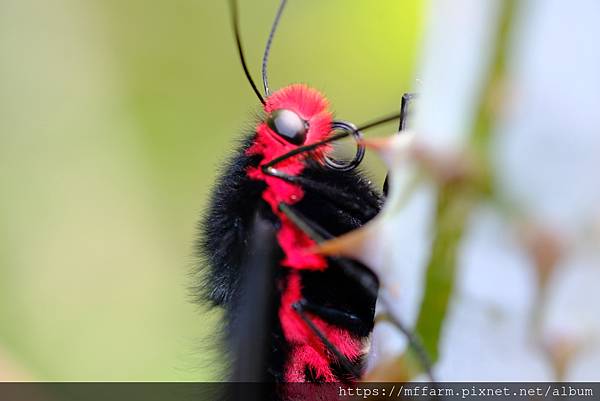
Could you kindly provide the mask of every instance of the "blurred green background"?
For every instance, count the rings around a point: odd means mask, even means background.
[[[218,380],[219,353],[205,339],[213,336],[218,315],[190,302],[192,244],[197,235],[195,227],[220,163],[231,151],[232,140],[251,122],[259,106],[243,76],[234,47],[225,0],[0,0],[0,380]],[[358,123],[397,110],[401,94],[413,86],[416,53],[421,34],[423,3],[415,0],[291,0],[274,45],[270,65],[270,87],[275,88],[294,82],[305,82],[324,91],[338,117]],[[263,47],[277,4],[277,0],[239,0],[243,39],[251,69],[257,78]],[[384,127],[380,131],[389,133],[394,127]]]

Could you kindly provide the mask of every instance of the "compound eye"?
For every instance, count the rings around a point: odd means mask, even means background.
[[[308,125],[306,121],[304,120],[294,112],[286,109],[280,109],[272,112],[266,120],[268,126],[277,134],[288,142],[297,145],[301,145],[305,142]]]

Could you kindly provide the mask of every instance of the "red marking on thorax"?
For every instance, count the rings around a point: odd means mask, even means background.
[[[278,240],[285,254],[282,264],[290,268],[322,270],[328,265],[322,256],[307,251],[314,243],[279,211],[279,204],[284,203],[290,205],[296,203],[302,199],[304,192],[301,187],[278,178],[266,174],[262,171],[261,167],[276,158],[298,147],[286,142],[270,129],[266,123],[262,122],[258,125],[256,138],[253,144],[248,150],[248,154],[257,154],[263,156],[258,168],[249,169],[248,173],[249,177],[267,182],[267,187],[263,194],[263,198],[271,207],[273,211],[281,220],[282,226],[278,233]],[[317,142],[326,138],[331,130],[332,116],[328,109],[328,102],[319,92],[304,85],[291,85],[276,92],[266,99],[264,110],[268,114],[277,109],[287,109],[296,113],[309,124],[305,145]],[[274,166],[279,171],[296,176],[302,172],[305,166],[303,160],[305,154],[290,158]],[[313,152],[313,157],[320,159],[328,147],[321,147]]]
[[[285,368],[285,380],[289,382],[305,381],[305,368],[311,368],[317,376],[327,381],[336,381],[329,365],[336,359],[328,351],[320,340],[293,309],[292,305],[302,298],[299,270],[322,270],[327,268],[327,262],[323,256],[308,250],[316,244],[278,209],[280,203],[291,205],[300,201],[304,195],[303,189],[297,185],[263,173],[261,167],[276,158],[296,148],[294,144],[286,143],[263,122],[258,125],[256,138],[252,146],[246,152],[250,155],[259,155],[263,157],[258,167],[247,170],[248,177],[266,182],[267,186],[263,194],[263,199],[271,206],[272,210],[282,223],[277,238],[285,256],[281,264],[291,269],[281,301],[279,316],[284,335],[291,348],[290,356]],[[287,109],[295,112],[309,124],[305,145],[317,142],[326,138],[331,132],[332,116],[328,109],[328,102],[319,92],[304,85],[296,84],[284,88],[274,93],[266,99],[264,110],[267,114],[279,109]],[[337,349],[350,360],[360,356],[360,341],[347,332],[327,323],[312,314],[311,319]],[[290,175],[300,175],[305,167],[303,154],[290,158],[274,166],[278,170]],[[312,152],[311,157],[320,160],[331,147],[323,146]]]

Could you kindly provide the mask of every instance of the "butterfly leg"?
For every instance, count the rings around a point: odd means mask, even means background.
[[[320,226],[303,215],[292,206],[281,203],[279,208],[296,226],[318,244],[334,237]],[[354,262],[348,259],[332,257],[343,267],[342,271],[361,285],[372,297],[377,297],[378,287],[378,282],[371,275],[366,274],[364,270]],[[402,322],[390,315],[388,320],[405,335],[413,348],[416,352],[419,359],[431,381],[435,381],[433,376],[431,360],[420,339],[417,334],[413,332]]]
[[[356,378],[360,378],[361,374],[349,359],[341,353],[335,345],[331,343],[324,333],[320,330],[306,312],[310,312],[316,315],[323,314],[322,318],[331,318],[339,320],[342,319],[348,319],[348,317],[358,319],[358,318],[349,314],[328,308],[324,308],[316,305],[311,304],[305,299],[303,299],[292,305],[293,308],[310,329],[321,341],[330,352],[335,356],[342,367]]]
[[[359,317],[351,313],[345,312],[334,308],[326,307],[310,302],[305,299],[303,299],[294,304],[306,311],[323,318],[335,325],[360,325],[361,321]]]
[[[315,222],[306,217],[292,206],[281,203],[279,206],[280,209],[296,226],[317,243],[321,243],[334,237],[330,233]],[[366,274],[364,268],[352,261],[344,258],[335,257],[331,257],[343,267],[342,271],[361,285],[372,297],[376,298],[379,286],[376,278],[371,274]]]
[[[301,176],[296,176],[290,175],[275,169],[267,169],[266,174],[276,177],[291,183],[297,184],[304,188],[318,193],[334,205],[337,205],[341,208],[345,208],[350,211],[363,212],[367,208],[371,208],[371,210],[376,212],[379,208],[379,204],[366,204],[357,198],[317,181]]]
[[[352,314],[343,311],[314,304],[305,299],[302,299],[293,305],[294,309],[331,353],[335,355],[341,365],[356,378],[360,377],[360,373],[356,369],[352,363],[334,346],[314,323],[306,313],[308,312],[321,317],[333,324],[343,325],[354,324],[358,326],[361,324],[360,318]],[[297,226],[311,238],[317,242],[321,242],[332,237],[328,232],[295,210],[290,206],[282,203],[279,207],[286,216]]]

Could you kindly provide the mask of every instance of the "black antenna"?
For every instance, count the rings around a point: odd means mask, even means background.
[[[273,23],[271,29],[266,45],[263,57],[262,68],[262,77],[264,89],[265,96],[269,96],[270,93],[268,85],[267,70],[268,57],[274,36],[285,6],[287,1],[288,0],[281,0],[278,10]]]
[[[230,10],[232,26],[233,28],[239,55],[240,60],[246,77],[256,95],[262,104],[264,105],[265,103],[264,99],[253,80],[246,63],[241,41],[239,30],[239,25],[237,4],[237,0],[230,0]]]
[[[405,130],[408,118],[408,110],[409,104],[417,95],[414,93],[406,93],[402,96],[401,105],[401,109],[399,113],[392,114],[364,124],[358,128],[359,131],[363,131],[398,119],[400,120],[399,127],[399,133]]]
[[[357,130],[362,131],[378,126],[384,124],[394,121],[400,118],[403,115],[400,113],[393,113],[395,114],[388,115],[366,123],[357,128]]]

